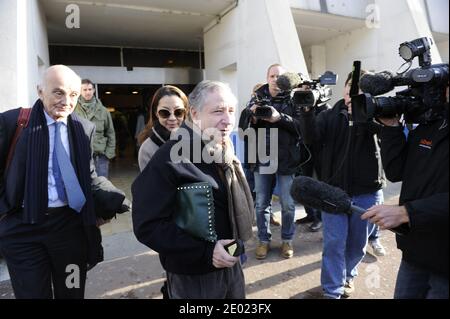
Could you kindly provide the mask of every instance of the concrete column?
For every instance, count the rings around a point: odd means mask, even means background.
[[[239,2],[239,17],[238,21],[239,31],[237,34],[238,38],[238,48],[237,56],[239,99],[243,107],[250,96],[253,86],[257,83],[266,81],[267,67],[274,63],[280,63],[290,71],[308,74],[304,57],[292,15],[288,0],[244,0]]]
[[[0,51],[0,86],[1,90],[0,99],[0,113],[14,107],[17,103],[17,39],[17,11],[18,3],[14,0],[5,0],[0,2],[0,47],[2,48]]]
[[[326,71],[327,71],[326,66],[326,49],[324,45],[312,45],[310,49],[311,53],[311,61],[310,76],[315,79],[319,77],[321,75]]]
[[[375,0],[375,5],[379,7],[380,13],[380,27],[377,31],[378,52],[377,56],[378,64],[378,69],[387,69],[396,70],[404,60],[398,54],[398,48],[401,43],[422,37],[433,37],[427,18],[427,14],[423,0],[407,0],[401,1],[379,0]],[[431,49],[432,60],[433,64],[438,63],[442,61],[436,45],[433,45]],[[417,57],[412,67],[418,67]]]
[[[292,15],[288,0],[241,0],[236,8],[223,17],[219,23],[205,28],[204,40],[206,76],[207,79],[225,81],[229,82],[234,92],[238,98],[240,109],[245,106],[250,97],[253,86],[257,83],[266,81],[267,67],[274,63],[279,63],[285,66],[289,71],[307,73],[307,69]]]
[[[0,112],[21,106],[26,107],[32,106],[37,97],[37,92],[36,87],[39,81],[39,78],[43,71],[49,64],[48,44],[45,17],[38,1],[39,0],[2,0],[0,3],[0,46],[3,50],[0,50],[0,86],[2,89],[2,94],[0,94]]]

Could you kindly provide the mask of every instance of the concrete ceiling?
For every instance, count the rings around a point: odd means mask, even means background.
[[[223,12],[234,4],[235,0],[117,0],[111,1],[41,0],[47,21],[49,44],[75,44],[82,45],[132,47],[171,49],[196,50],[203,47],[203,28],[212,22]],[[70,4],[77,4],[80,10],[80,28],[67,29],[65,23],[68,14],[65,8]]]
[[[68,44],[102,46],[134,47],[191,50],[203,49],[203,28],[211,24],[221,14],[235,4],[236,0],[99,0],[88,1],[70,0],[41,0],[47,21],[49,44]],[[293,8],[292,13],[302,47],[308,47],[338,36],[356,29],[364,27],[365,21],[361,19],[340,16],[318,12]],[[65,21],[68,14],[65,9],[70,4],[77,4],[80,10],[80,29],[66,29]]]

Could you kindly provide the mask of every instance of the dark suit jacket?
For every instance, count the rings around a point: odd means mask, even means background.
[[[5,176],[5,165],[9,147],[16,129],[17,120],[19,113],[19,109],[14,109],[0,114],[0,218],[5,214],[20,214],[24,196],[27,150],[27,131],[29,127],[25,128],[19,138],[8,171]],[[101,244],[101,236],[99,228],[95,225],[84,225],[85,231],[88,241],[88,267],[91,268],[96,264],[103,260],[103,250]],[[95,133],[95,125],[85,119],[80,119],[84,132],[91,142]],[[97,177],[91,151],[90,158],[90,170],[91,178],[93,181]],[[70,127],[69,128],[69,142],[71,150],[71,157],[73,163],[73,157],[76,155],[73,149],[74,142]],[[4,234],[3,227],[0,227],[0,239]],[[2,222],[0,219],[0,226]]]

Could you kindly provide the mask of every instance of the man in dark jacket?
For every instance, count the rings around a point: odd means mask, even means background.
[[[380,119],[385,125],[382,130],[381,139],[381,147],[383,164],[388,179],[393,182],[403,181],[398,206],[381,205],[370,208],[362,217],[379,225],[382,229],[397,228],[402,234],[396,236],[398,248],[402,251],[402,261],[398,272],[394,298],[399,299],[417,299],[428,298],[449,299],[449,224],[449,133],[448,86],[447,88],[447,101],[442,111],[436,112],[437,116],[411,131],[406,139],[398,119]]]
[[[7,156],[15,133],[19,112],[19,108],[0,114],[0,250],[6,261],[16,298],[83,298],[87,271],[103,259],[100,230],[97,225],[99,221],[96,217],[91,189],[96,174],[90,146],[96,129],[93,124],[72,114],[80,92],[81,80],[70,68],[60,65],[54,65],[47,70],[38,89],[40,99],[36,101],[31,112],[28,125],[22,132],[17,140],[12,158],[7,168]]]
[[[232,299],[245,297],[245,282],[239,259],[225,250],[225,245],[229,244],[233,239],[248,240],[252,235],[253,205],[251,193],[239,162],[234,154],[229,136],[234,125],[236,100],[229,87],[223,83],[211,81],[201,81],[189,96],[190,112],[191,120],[187,120],[175,133],[181,139],[167,141],[155,154],[142,172],[132,184],[133,204],[133,224],[134,232],[138,240],[159,253],[161,263],[167,274],[167,293],[171,299],[196,299],[203,298]],[[182,215],[184,219],[191,209],[204,206],[210,197],[214,201],[207,203],[213,213],[211,231],[215,230],[218,239],[205,238],[176,222],[174,217]],[[208,183],[212,188],[212,194],[208,193],[198,194],[194,201],[178,206],[177,193],[183,189],[199,182]]]
[[[257,90],[255,95],[241,113],[240,128],[244,131],[249,128],[255,130],[256,143],[249,143],[249,147],[254,147],[252,153],[258,155],[254,164],[254,172],[256,199],[256,212],[259,242],[255,252],[256,258],[261,259],[266,258],[271,240],[270,221],[270,210],[268,210],[272,196],[275,180],[280,190],[279,199],[280,197],[282,220],[281,232],[282,242],[281,253],[284,258],[291,258],[294,252],[292,242],[295,230],[294,218],[295,214],[295,205],[290,193],[290,188],[296,172],[300,163],[300,138],[299,123],[290,100],[290,94],[279,90],[276,83],[277,77],[286,71],[279,63],[269,66],[267,73],[267,83]],[[268,116],[257,116],[262,103],[271,108]],[[270,159],[265,163],[260,150],[265,150]],[[277,151],[275,155],[271,150]]]
[[[382,188],[385,184],[377,136],[380,126],[375,123],[353,125],[350,117],[351,111],[351,102],[349,94],[351,83],[351,72],[345,83],[344,99],[337,102],[332,109],[321,112],[316,118],[312,108],[305,108],[302,113],[302,121],[301,132],[306,144],[313,144],[321,153],[319,161],[320,171],[319,179],[344,190],[350,195],[354,204],[364,208],[368,208],[375,204],[383,202]],[[322,212],[323,232],[323,253],[321,275],[321,282],[325,297],[332,298],[348,297],[354,290],[353,278],[357,275],[357,267],[365,255],[365,248],[367,244],[368,236],[374,227],[354,214],[333,214]]]

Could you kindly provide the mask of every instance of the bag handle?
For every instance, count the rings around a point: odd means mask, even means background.
[[[29,122],[30,116],[32,109],[30,108],[21,108],[19,114],[17,121],[17,126],[12,141],[10,145],[6,162],[5,171],[7,170],[9,166],[13,156],[16,144],[21,133],[23,129],[27,127]]]

